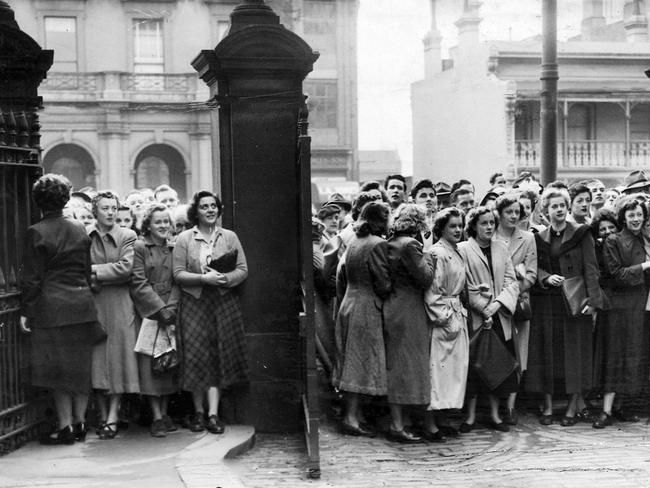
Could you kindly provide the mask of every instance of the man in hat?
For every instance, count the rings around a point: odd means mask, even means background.
[[[650,182],[647,178],[646,173],[642,170],[635,170],[630,173],[625,179],[626,186],[621,192],[628,195],[639,193],[650,193]]]
[[[450,198],[451,192],[451,186],[444,182],[439,182],[434,184],[434,189],[436,192],[438,203],[439,210],[451,206]]]

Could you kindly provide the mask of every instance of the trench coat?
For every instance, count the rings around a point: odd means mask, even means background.
[[[135,232],[115,225],[108,233],[102,236],[94,224],[87,228],[91,241],[91,255],[92,269],[96,274],[101,289],[94,296],[98,314],[98,320],[107,332],[107,340],[95,346],[93,353],[92,376],[93,389],[107,390],[109,394],[132,393],[140,393],[137,360],[134,350],[137,335],[135,309],[129,290],[134,257]]]
[[[592,316],[571,317],[567,314],[560,289],[556,287],[547,287],[544,280],[553,274],[553,263],[557,260],[559,266],[558,273],[566,278],[582,276],[586,286],[589,305],[597,309],[603,309],[607,302],[599,283],[600,274],[595,254],[594,241],[588,226],[567,222],[562,238],[558,257],[551,256],[551,226],[535,235],[538,257],[538,273],[537,284],[531,290],[531,305],[533,312],[530,330],[528,368],[525,386],[528,391],[555,394],[563,393],[568,394],[580,393],[591,389],[593,377],[593,359]]]
[[[431,399],[428,410],[457,409],[462,408],[465,395],[469,361],[469,340],[467,326],[467,311],[461,302],[461,296],[466,286],[466,278],[465,265],[457,248],[442,238],[429,249],[435,264],[435,274],[431,286],[425,293],[425,304],[427,313],[433,327],[430,348]]]
[[[388,252],[392,285],[392,290],[384,305],[384,332],[386,351],[386,364],[388,384],[388,402],[399,404],[429,404],[431,387],[429,365],[430,343],[430,329],[424,305],[424,290],[430,287],[433,280],[434,262],[422,253],[422,244],[415,239],[407,236],[395,236],[388,241]]]
[[[606,328],[606,340],[600,344],[600,364],[596,365],[602,375],[599,386],[606,392],[614,392],[632,395],[641,392],[647,384],[650,367],[649,362],[650,346],[649,335],[644,322],[650,272],[642,270],[642,263],[647,260],[642,236],[635,236],[626,228],[617,234],[608,236],[603,245],[603,257],[607,280],[611,308],[608,314],[606,323],[599,324]]]
[[[537,254],[535,240],[533,233],[516,228],[511,237],[507,238],[498,232],[495,234],[494,239],[502,242],[506,245],[516,272],[519,286],[519,296],[530,300],[530,296],[529,289],[536,283],[537,273]],[[513,329],[512,329],[515,352],[522,372],[527,369],[530,326],[530,320],[517,321],[513,319]]]
[[[176,312],[180,298],[180,289],[172,281],[172,246],[157,246],[150,237],[146,236],[135,242],[134,247],[134,260],[131,284],[131,294],[137,313],[137,329],[139,329],[143,318],[149,318],[166,306]],[[152,375],[151,355],[137,354],[141,394],[158,396],[175,393],[178,389],[174,371]],[[175,325],[168,328],[169,333],[174,334]]]
[[[390,293],[391,285],[388,258],[388,247],[386,241],[380,237],[371,235],[364,237],[359,237],[351,241],[341,262],[337,274],[337,294],[340,304],[335,326],[335,353],[332,383],[335,387],[345,391],[371,395],[386,395],[387,389],[386,356],[383,332],[383,318],[384,298]]]

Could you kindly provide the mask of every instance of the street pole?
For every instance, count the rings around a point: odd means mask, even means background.
[[[540,172],[541,183],[545,186],[557,179],[557,86],[559,77],[557,59],[557,0],[542,0],[542,32],[543,38],[541,71],[540,116],[541,165]]]

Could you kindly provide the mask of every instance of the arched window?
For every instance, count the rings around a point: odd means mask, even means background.
[[[60,144],[48,151],[43,160],[44,173],[50,173],[61,174],[67,177],[71,181],[74,190],[89,186],[95,188],[95,165],[91,156],[86,150],[74,144]]]
[[[174,148],[165,144],[154,144],[142,150],[138,155],[135,162],[135,188],[149,188],[153,189],[162,184],[167,184],[176,190],[181,200],[186,200],[185,162],[181,154]]]

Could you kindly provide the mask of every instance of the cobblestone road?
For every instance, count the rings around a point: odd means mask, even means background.
[[[589,423],[564,428],[557,424],[547,427],[539,426],[536,416],[528,415],[520,418],[520,424],[508,433],[498,433],[483,427],[442,444],[396,445],[381,438],[367,439],[344,436],[338,433],[332,424],[326,423],[321,430],[321,480],[313,481],[305,479],[305,457],[301,436],[257,435],[257,446],[238,459],[228,462],[229,468],[236,470],[244,486],[252,488],[275,487],[329,486],[346,488],[361,487],[474,487],[553,488],[576,487],[639,488],[650,487],[650,431],[647,417],[635,424],[618,423],[601,431],[594,430]]]

